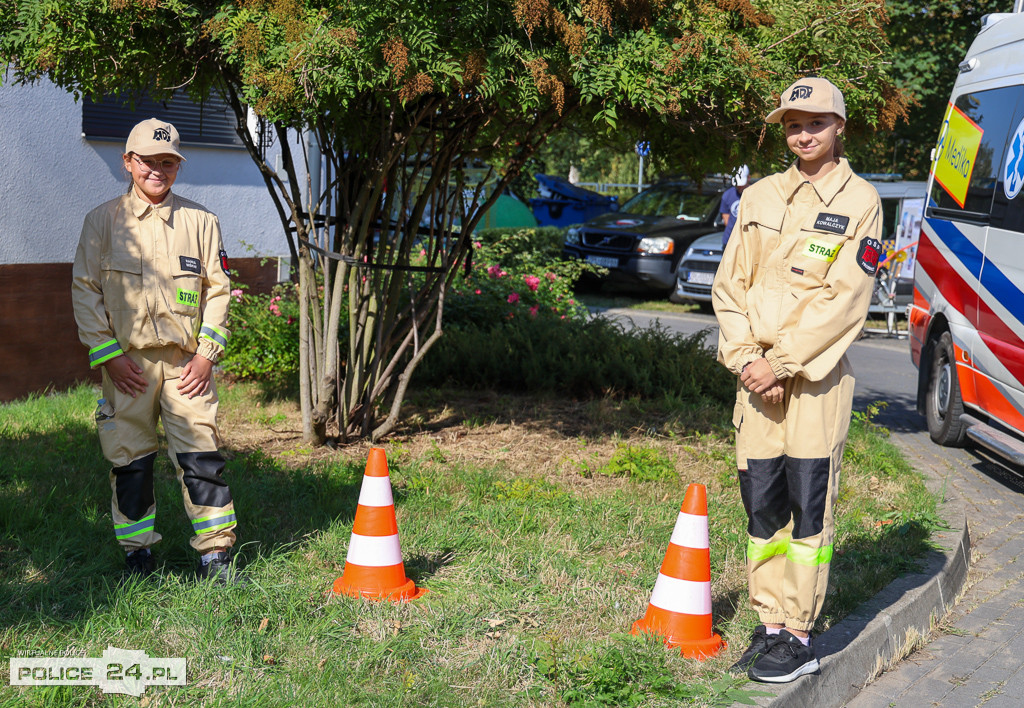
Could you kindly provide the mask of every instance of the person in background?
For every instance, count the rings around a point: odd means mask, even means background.
[[[748,518],[747,567],[750,603],[761,619],[747,648],[732,668],[760,682],[786,683],[819,668],[810,634],[826,596],[835,532],[833,514],[839,487],[839,472],[851,416],[854,376],[845,352],[861,332],[871,298],[881,250],[881,204],[875,188],[854,174],[843,155],[842,137],[846,124],[845,100],[838,88],[824,78],[805,78],[794,83],[781,95],[781,105],[766,117],[768,123],[782,123],[788,147],[798,158],[786,171],[760,180],[746,191],[713,285],[712,300],[720,328],[718,360],[739,377],[733,419],[741,496]]]
[[[734,227],[736,217],[738,213],[740,198],[749,181],[749,169],[748,165],[741,165],[732,178],[732,186],[723,193],[720,209],[724,224],[723,247],[727,244]]]
[[[126,194],[98,206],[86,216],[73,268],[72,297],[81,342],[88,348],[90,365],[102,369],[102,395],[95,415],[103,454],[111,464],[112,510],[115,537],[126,553],[126,575],[144,577],[155,572],[151,547],[162,538],[155,530],[154,464],[158,450],[157,423],[160,418],[194,533],[190,543],[200,556],[196,575],[225,584],[236,580],[229,552],[235,541],[236,518],[231,491],[222,477],[225,461],[218,449],[220,440],[216,420],[218,401],[212,370],[224,350],[229,334],[227,323],[230,285],[218,218],[202,206],[170,192],[183,162],[178,131],[169,123],[154,118],[140,122],[131,130],[122,159],[131,183]]]

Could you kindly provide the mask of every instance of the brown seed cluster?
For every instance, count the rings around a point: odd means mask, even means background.
[[[550,96],[559,114],[564,110],[565,97],[565,88],[563,83],[555,76],[549,73],[547,62],[541,57],[526,63],[539,93]]]
[[[400,38],[396,37],[392,37],[384,43],[382,50],[383,57],[386,63],[390,66],[395,77],[401,79],[404,75],[408,67],[408,49]]]

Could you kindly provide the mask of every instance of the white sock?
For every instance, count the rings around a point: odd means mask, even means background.
[[[780,633],[782,628],[778,627],[766,627],[766,634],[770,636],[774,636]]]

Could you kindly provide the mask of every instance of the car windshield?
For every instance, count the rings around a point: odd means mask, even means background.
[[[704,194],[694,191],[693,187],[669,184],[651,187],[630,199],[621,207],[620,212],[624,213],[648,216],[675,217],[685,221],[701,221],[709,217],[715,201],[715,196],[711,194]]]

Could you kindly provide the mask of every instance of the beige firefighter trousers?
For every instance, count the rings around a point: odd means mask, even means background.
[[[750,601],[763,623],[780,624],[801,631],[810,631],[822,607],[827,588],[834,538],[833,510],[838,491],[840,465],[848,433],[855,378],[845,355],[834,369],[820,382],[798,377],[784,380],[785,396],[780,404],[766,404],[761,397],[739,385],[733,420],[736,431],[737,464],[743,501],[748,515],[747,563]]]
[[[140,366],[148,385],[146,391],[133,397],[118,391],[104,369],[102,387],[104,399],[97,408],[96,421],[103,454],[111,464],[112,513],[117,541],[127,550],[150,547],[162,538],[155,530],[156,503],[153,493],[153,465],[158,450],[157,421],[162,420],[170,458],[175,466],[187,513],[195,533],[190,542],[200,554],[234,545],[236,520],[230,490],[221,477],[225,461],[218,451],[219,436],[216,425],[218,401],[214,381],[206,394],[189,399],[177,391],[181,367],[191,356],[175,344],[167,347],[131,351],[127,356]]]

